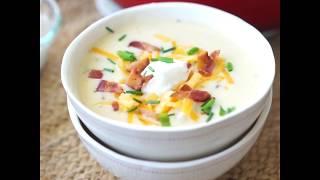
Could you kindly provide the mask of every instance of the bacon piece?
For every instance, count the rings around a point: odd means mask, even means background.
[[[90,71],[88,75],[89,78],[98,79],[102,78],[103,76],[103,74],[101,70],[96,70],[94,69]]]
[[[215,60],[219,55],[220,53],[220,50],[217,50],[213,51],[210,55],[211,58],[214,62]]]
[[[123,90],[120,85],[115,82],[110,82],[105,80],[101,80],[96,89],[97,92],[108,92],[119,93],[119,94],[123,92]]]
[[[198,63],[198,67],[199,73],[203,75],[204,76],[210,76],[214,68],[215,64],[214,59],[219,55],[219,51],[215,51],[211,54],[212,56],[211,58],[208,54],[208,52],[204,52],[199,55],[198,58],[199,59]]]
[[[189,69],[192,65],[189,61],[187,64],[187,68]]]
[[[132,69],[130,73],[126,84],[133,89],[137,90],[141,90],[144,80],[143,76],[141,76],[141,74],[137,72],[136,68]]]
[[[189,96],[190,93],[192,89],[189,85],[185,84],[177,91],[175,92],[170,96],[173,98],[174,102],[175,101],[179,99],[181,99]]]
[[[185,84],[179,89],[182,91],[191,91],[192,89],[189,85]]]
[[[119,105],[117,101],[113,101],[112,103],[112,107],[114,111],[118,111],[119,109]]]
[[[143,58],[145,59],[142,59],[136,62],[132,63],[128,69],[127,69],[129,72],[133,70],[131,69],[136,69],[137,72],[140,73],[148,66],[150,62],[148,58]]]
[[[134,41],[130,42],[128,46],[130,47],[134,47],[139,49],[149,51],[149,52],[156,51],[160,51],[160,48],[157,47],[148,43],[139,41]]]
[[[210,98],[211,98],[211,95],[206,91],[196,90],[192,90],[189,95],[189,98],[197,102],[204,102]]]

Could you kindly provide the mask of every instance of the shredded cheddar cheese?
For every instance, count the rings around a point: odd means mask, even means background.
[[[133,123],[134,114],[135,113],[131,112],[129,113],[128,114],[128,123],[131,124]]]

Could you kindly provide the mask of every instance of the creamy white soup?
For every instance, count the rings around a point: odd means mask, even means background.
[[[222,116],[227,116],[235,112],[240,106],[245,106],[255,98],[255,92],[259,84],[259,71],[254,64],[254,60],[248,54],[241,50],[241,46],[234,44],[228,37],[217,30],[201,25],[181,20],[158,20],[156,24],[152,19],[146,19],[142,22],[137,21],[116,28],[108,26],[105,27],[105,36],[94,44],[82,62],[79,78],[79,89],[81,101],[93,111],[112,120],[145,126],[158,126],[162,127],[183,126],[213,121]]]

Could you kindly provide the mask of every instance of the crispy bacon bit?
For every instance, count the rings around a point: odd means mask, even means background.
[[[101,70],[96,70],[94,69],[90,71],[88,76],[89,78],[98,79],[102,78],[103,74]]]
[[[140,73],[146,68],[149,64],[150,63],[148,58],[143,58],[145,59],[142,59],[131,64],[129,68],[127,69],[129,72],[133,70],[131,69],[136,69],[137,72]]]
[[[141,90],[144,80],[143,76],[140,75],[140,72],[139,74],[135,68],[133,69],[132,69],[130,73],[126,84],[133,89],[137,90]]]
[[[185,84],[179,89],[182,91],[191,91],[192,89],[189,85]]]
[[[189,62],[188,61],[187,65],[188,70],[190,68],[192,64]]]
[[[199,73],[203,75],[204,76],[210,76],[214,68],[215,64],[214,59],[208,55],[208,52],[202,52],[198,57],[199,61],[198,62],[198,67]],[[219,51],[215,51],[211,54],[215,59]]]
[[[213,51],[210,55],[211,58],[214,62],[215,60],[219,55],[220,53],[220,50],[217,50]]]
[[[148,43],[139,41],[134,41],[130,42],[128,46],[130,47],[134,47],[139,49],[149,51],[149,52],[156,51],[160,51],[160,48],[157,47]]]
[[[112,107],[114,111],[118,111],[119,109],[119,105],[117,101],[113,101],[112,103]]]
[[[211,98],[211,95],[206,91],[196,90],[192,90],[190,93],[189,98],[197,102],[204,102],[210,98]]]
[[[96,89],[97,92],[106,92],[121,93],[123,92],[123,89],[115,82],[110,82],[105,80],[101,80],[99,84]]]

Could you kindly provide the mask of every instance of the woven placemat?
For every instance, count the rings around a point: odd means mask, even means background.
[[[42,180],[63,179],[81,179],[112,180],[116,179],[111,173],[101,168],[96,161],[92,159],[80,142],[78,137],[69,119],[66,103],[66,95],[63,89],[60,78],[60,67],[63,54],[71,40],[85,28],[94,21],[101,17],[96,10],[94,1],[82,0],[59,0],[59,5],[61,9],[63,18],[63,24],[58,36],[52,47],[49,51],[48,60],[41,75],[40,96],[40,135],[40,176]],[[274,85],[273,106],[262,133],[257,142],[249,152],[235,167],[218,179],[220,180],[239,180],[248,179],[269,180],[280,179],[280,157],[279,151],[280,149],[280,82],[279,65],[280,45],[280,37],[278,36],[270,40],[272,46],[275,54],[277,65],[277,73]]]

